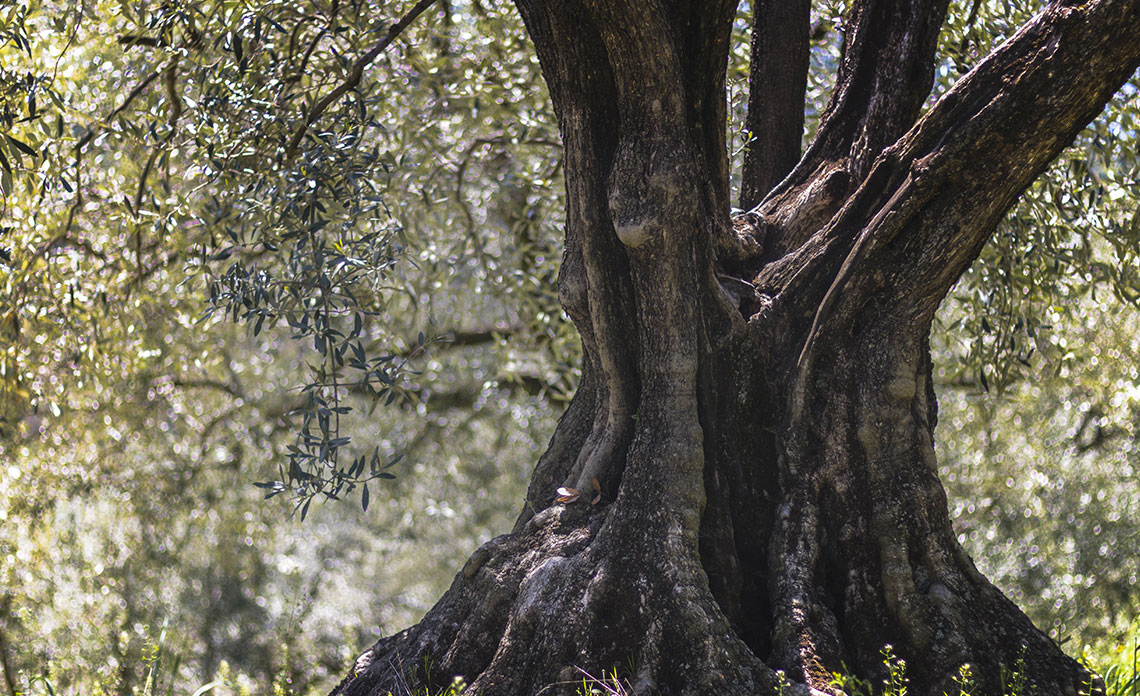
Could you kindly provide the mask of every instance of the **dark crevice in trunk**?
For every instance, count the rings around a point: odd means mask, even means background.
[[[768,548],[776,505],[780,495],[776,464],[779,454],[773,421],[776,411],[765,365],[756,363],[756,355],[764,353],[752,334],[742,333],[710,355],[712,380],[703,393],[709,396],[704,407],[706,466],[706,493],[708,500],[702,522],[701,558],[713,590],[725,585],[731,592],[715,593],[740,638],[760,657],[770,651],[772,624],[768,591]]]

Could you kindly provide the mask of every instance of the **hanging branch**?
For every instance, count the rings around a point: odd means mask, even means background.
[[[309,126],[313,123],[335,102],[360,83],[365,68],[370,64],[425,10],[438,0],[419,0],[413,8],[398,21],[391,26],[384,38],[354,62],[347,78],[328,94],[316,103],[305,118],[304,122],[295,130],[286,149],[286,158],[291,158],[295,153]]]

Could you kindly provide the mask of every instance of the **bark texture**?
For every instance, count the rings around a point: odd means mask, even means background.
[[[920,117],[946,0],[861,0],[852,3],[842,68],[818,138],[793,167],[784,149],[751,169],[744,189],[760,200],[746,217],[730,221],[723,74],[735,4],[724,1],[517,0],[550,88],[566,149],[567,231],[558,296],[583,337],[582,383],[537,467],[515,530],[477,549],[445,595],[420,623],[371,647],[333,694],[400,694],[410,683],[438,689],[459,674],[480,694],[574,694],[583,676],[617,670],[633,694],[771,694],[783,669],[794,693],[829,692],[830,672],[846,669],[878,683],[885,643],[907,661],[912,693],[940,695],[968,663],[982,694],[1001,694],[1001,669],[1021,663],[1036,693],[1076,695],[1091,679],[977,571],[954,537],[934,456],[935,403],[928,340],[933,313],[1017,196],[1099,111],[1140,62],[1140,0],[1053,3]],[[804,4],[757,3],[759,33],[806,49]],[[786,105],[765,105],[756,93],[751,103],[772,132],[763,147],[784,148],[803,126]],[[793,85],[771,85],[766,94],[802,104],[801,57],[791,54],[754,63]],[[580,491],[578,499],[556,501],[559,486]]]

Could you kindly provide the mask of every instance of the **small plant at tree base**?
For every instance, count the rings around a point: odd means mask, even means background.
[[[1003,696],[1026,696],[1026,673],[1025,656],[1026,648],[1023,646],[1020,654],[1016,662],[1012,671],[1007,670],[1003,665],[1002,669],[1002,674]]]
[[[848,696],[873,696],[873,689],[871,684],[851,674],[844,664],[844,672],[833,672],[829,686]],[[782,693],[784,687],[788,682],[782,671],[778,672],[779,684],[778,693]]]
[[[458,675],[457,675],[444,691],[440,692],[438,696],[459,696],[466,691],[467,685],[463,677]]]
[[[578,690],[578,696],[626,696],[629,692],[627,686],[620,678],[616,668],[612,669],[608,675],[604,671],[600,680],[579,667],[575,667],[583,676],[581,685]]]
[[[906,662],[895,654],[890,644],[884,646],[880,653],[883,658],[883,663],[886,668],[887,676],[883,683],[882,696],[906,696],[908,689],[908,681],[906,675]],[[829,685],[847,696],[875,696],[876,691],[870,682],[864,680],[850,673],[845,667],[843,672],[833,673]],[[959,696],[955,694],[949,696]]]
[[[777,670],[776,673],[777,680],[776,691],[776,696],[784,696],[784,695],[789,684],[786,674],[783,670]]]
[[[958,674],[954,679],[959,696],[973,696],[976,688],[976,684],[973,680],[972,669],[970,663],[964,663],[959,667]],[[954,694],[948,694],[945,696],[954,696]]]
[[[894,654],[892,646],[887,644],[881,652],[884,663],[888,671],[888,677],[886,683],[886,696],[907,696],[906,662]]]

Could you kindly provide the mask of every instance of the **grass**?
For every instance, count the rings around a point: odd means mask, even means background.
[[[1101,676],[1104,682],[1107,696],[1140,696],[1140,619],[1132,624],[1128,637],[1102,653],[1097,659],[1086,652],[1082,657],[1082,661]]]
[[[1095,654],[1088,650],[1080,657],[1082,663],[1101,676],[1104,682],[1106,696],[1140,696],[1140,620],[1122,641]],[[910,696],[906,664],[888,644],[881,652],[887,676],[881,684],[875,684],[849,674],[834,673],[830,684],[832,688],[848,696]],[[630,688],[616,668],[598,678],[580,668],[576,668],[582,677],[575,690],[578,696],[628,696]],[[164,689],[158,687],[157,671],[163,657],[164,631],[147,655],[148,673],[143,687],[135,690],[135,696],[175,696],[174,679],[170,679]],[[190,696],[249,696],[248,688],[234,683],[225,663],[214,679],[190,692]],[[1003,670],[1003,687],[1001,696],[1032,696],[1032,690],[1026,686],[1032,681],[1023,660],[1018,660],[1009,670]],[[969,665],[963,665],[954,681],[957,688],[944,696],[982,696],[977,691]],[[456,677],[444,690],[436,692],[407,692],[388,696],[473,696],[462,677]],[[56,692],[47,675],[34,677],[21,695],[55,696]],[[271,693],[275,696],[300,696],[290,689],[290,682],[284,673],[273,679]],[[783,696],[790,683],[782,672],[777,672],[779,680],[776,695]],[[98,694],[110,693],[112,688],[97,689]],[[1091,694],[1091,685],[1087,685],[1082,694]]]
[[[1100,675],[1104,681],[1106,696],[1140,696],[1140,621],[1130,631],[1130,636],[1098,659],[1083,654],[1081,661],[1092,671]],[[889,645],[882,650],[883,663],[887,670],[887,677],[882,684],[876,685],[849,674],[834,673],[830,686],[848,696],[908,696],[908,681],[905,661],[894,653]],[[579,668],[584,678],[577,692],[578,696],[628,696],[628,685],[618,678],[617,670],[598,679]],[[1031,680],[1022,658],[1009,669],[1003,669],[1003,687],[1001,696],[1031,696],[1032,692],[1027,686]],[[954,680],[957,690],[944,696],[979,696],[970,667],[968,664],[962,666]],[[783,696],[789,683],[781,670],[778,675],[777,696]],[[1091,693],[1091,685],[1086,685],[1083,695]]]

